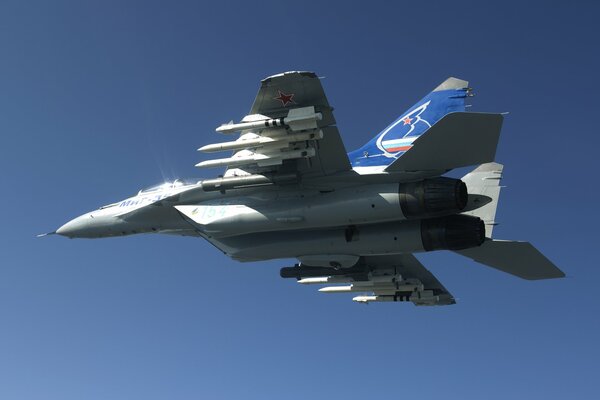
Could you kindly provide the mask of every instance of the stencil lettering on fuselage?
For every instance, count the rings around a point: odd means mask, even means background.
[[[187,215],[196,223],[203,225],[208,225],[223,219],[227,219],[246,214],[255,213],[257,212],[253,209],[244,205],[198,205]]]
[[[124,200],[119,203],[119,207],[125,207],[141,205],[147,203],[151,203],[162,200],[164,198],[168,197],[168,194],[158,194],[153,196],[137,197],[131,198]]]

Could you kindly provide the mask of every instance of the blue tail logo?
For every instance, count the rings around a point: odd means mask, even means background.
[[[381,150],[386,157],[395,157],[396,153],[406,151],[412,147],[412,142],[419,136],[410,134],[415,131],[415,128],[422,128],[416,131],[424,131],[432,126],[429,122],[421,117],[431,102],[431,100],[421,105],[397,120],[383,131],[378,137],[376,143],[377,147]]]
[[[353,167],[387,166],[400,157],[413,146],[413,142],[447,114],[453,112],[463,112],[465,108],[465,98],[469,93],[468,82],[454,78],[449,78],[413,106],[366,144],[348,155]]]

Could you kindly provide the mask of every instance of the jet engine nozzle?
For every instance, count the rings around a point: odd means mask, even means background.
[[[427,179],[422,181],[403,184],[400,185],[399,190],[400,203],[403,214],[408,219],[431,217],[458,213],[466,207],[468,199],[468,194],[466,184],[458,179],[439,177],[441,178]]]
[[[454,215],[446,217],[422,220],[421,225],[421,237],[424,249],[427,251],[438,250],[460,250],[480,246],[485,241],[485,227],[484,223],[480,218],[466,215]]]

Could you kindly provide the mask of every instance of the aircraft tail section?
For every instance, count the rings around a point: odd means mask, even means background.
[[[495,218],[501,188],[500,183],[502,177],[503,165],[498,163],[492,162],[481,165],[460,179],[466,184],[469,195],[467,204],[463,213],[469,215],[481,218],[485,222],[486,237],[491,239],[494,226],[497,225]]]
[[[532,280],[559,278],[564,277],[564,273],[529,242],[501,240],[492,240],[493,227],[497,225],[495,217],[501,188],[500,183],[504,165],[492,162],[480,165],[461,179],[467,186],[469,197],[463,214],[472,215],[484,220],[486,232],[486,240],[481,246],[462,250],[456,252],[477,262],[523,279]]]
[[[444,116],[424,134],[416,139],[411,148],[401,155],[385,168],[385,172],[420,171],[427,171],[433,176],[438,175],[455,168],[491,162],[494,160],[503,119],[502,114],[483,113],[453,112]]]
[[[448,113],[465,111],[465,98],[469,96],[470,90],[466,81],[451,77],[446,80],[408,110],[365,145],[349,154],[353,167],[378,166],[386,166],[390,164],[412,147],[412,143]]]

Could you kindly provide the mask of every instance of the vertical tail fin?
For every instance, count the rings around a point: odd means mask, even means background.
[[[497,225],[495,218],[501,188],[500,181],[502,179],[503,165],[498,163],[490,163],[482,164],[460,179],[466,184],[469,195],[468,201],[465,214],[475,216],[480,218],[485,222],[486,238],[492,238],[493,227]]]
[[[370,141],[360,148],[350,153],[349,157],[353,166],[387,166],[413,146],[412,142],[448,113],[465,111],[465,99],[469,94],[468,82],[452,77],[442,83],[426,96],[404,113],[400,117],[378,134]]]

